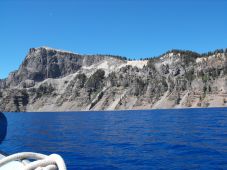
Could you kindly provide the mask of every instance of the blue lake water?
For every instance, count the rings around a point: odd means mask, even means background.
[[[227,169],[227,109],[222,108],[216,109],[202,109],[168,110],[136,111],[96,112],[74,112],[52,113],[4,113],[8,121],[7,135],[0,145],[0,150],[10,154],[17,152],[31,151],[48,154],[57,153],[63,156],[67,164],[69,170],[92,170],[96,169],[103,170],[115,169],[144,170],[172,169],[176,170],[189,169],[202,169],[206,170],[215,169]]]

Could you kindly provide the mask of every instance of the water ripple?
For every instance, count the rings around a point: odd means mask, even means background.
[[[105,169],[115,170],[126,169],[135,170],[140,169],[149,170],[166,169],[164,170],[201,169],[207,170],[216,169],[227,169],[227,109],[223,108],[215,109],[196,109],[174,110],[133,111],[111,112],[76,112],[54,113],[5,113],[8,124],[6,139],[0,145],[0,150],[9,153],[28,151],[40,152],[48,154],[53,153],[57,153],[62,155],[66,161],[69,170],[84,170]]]

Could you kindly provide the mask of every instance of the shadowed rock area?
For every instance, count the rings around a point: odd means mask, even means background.
[[[0,110],[6,112],[15,111],[19,112],[24,111],[69,111],[92,110],[116,110],[139,109],[176,108],[201,107],[225,107],[227,104],[227,50],[218,50],[204,54],[200,54],[189,51],[175,50],[169,51],[158,57],[132,61],[128,60],[124,57],[108,55],[82,55],[46,47],[30,49],[25,59],[17,71],[12,72],[7,79],[0,80]]]

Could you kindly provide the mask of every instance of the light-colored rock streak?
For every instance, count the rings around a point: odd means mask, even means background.
[[[120,102],[121,100],[125,95],[127,91],[124,91],[123,94],[122,94],[119,96],[115,97],[115,98],[114,102],[105,110],[115,110],[117,106]]]
[[[152,107],[152,109],[154,109],[165,108],[165,107],[167,103],[169,92],[170,91],[166,91],[162,97],[161,98],[161,99],[156,102]]]

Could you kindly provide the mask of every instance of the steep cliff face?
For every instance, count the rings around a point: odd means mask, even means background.
[[[0,111],[66,111],[89,110],[109,110],[142,109],[175,108],[198,107],[222,107],[227,105],[227,53],[221,50],[215,52],[202,55],[188,51],[184,51],[174,50],[166,53],[159,57],[141,61],[128,61],[121,57],[100,55],[81,55],[45,47],[30,49],[24,61],[18,70],[10,74],[8,78],[0,81]]]
[[[18,71],[11,73],[6,82],[6,86],[14,86],[26,80],[32,80],[35,82],[39,82],[44,80],[48,78],[58,78],[63,77],[76,72],[82,67],[85,66],[90,66],[106,59],[105,58],[104,56],[88,56],[84,55],[84,56],[78,54],[74,54],[70,52],[57,50],[46,47],[41,47],[39,48],[32,48],[30,49],[28,54],[20,67]]]

